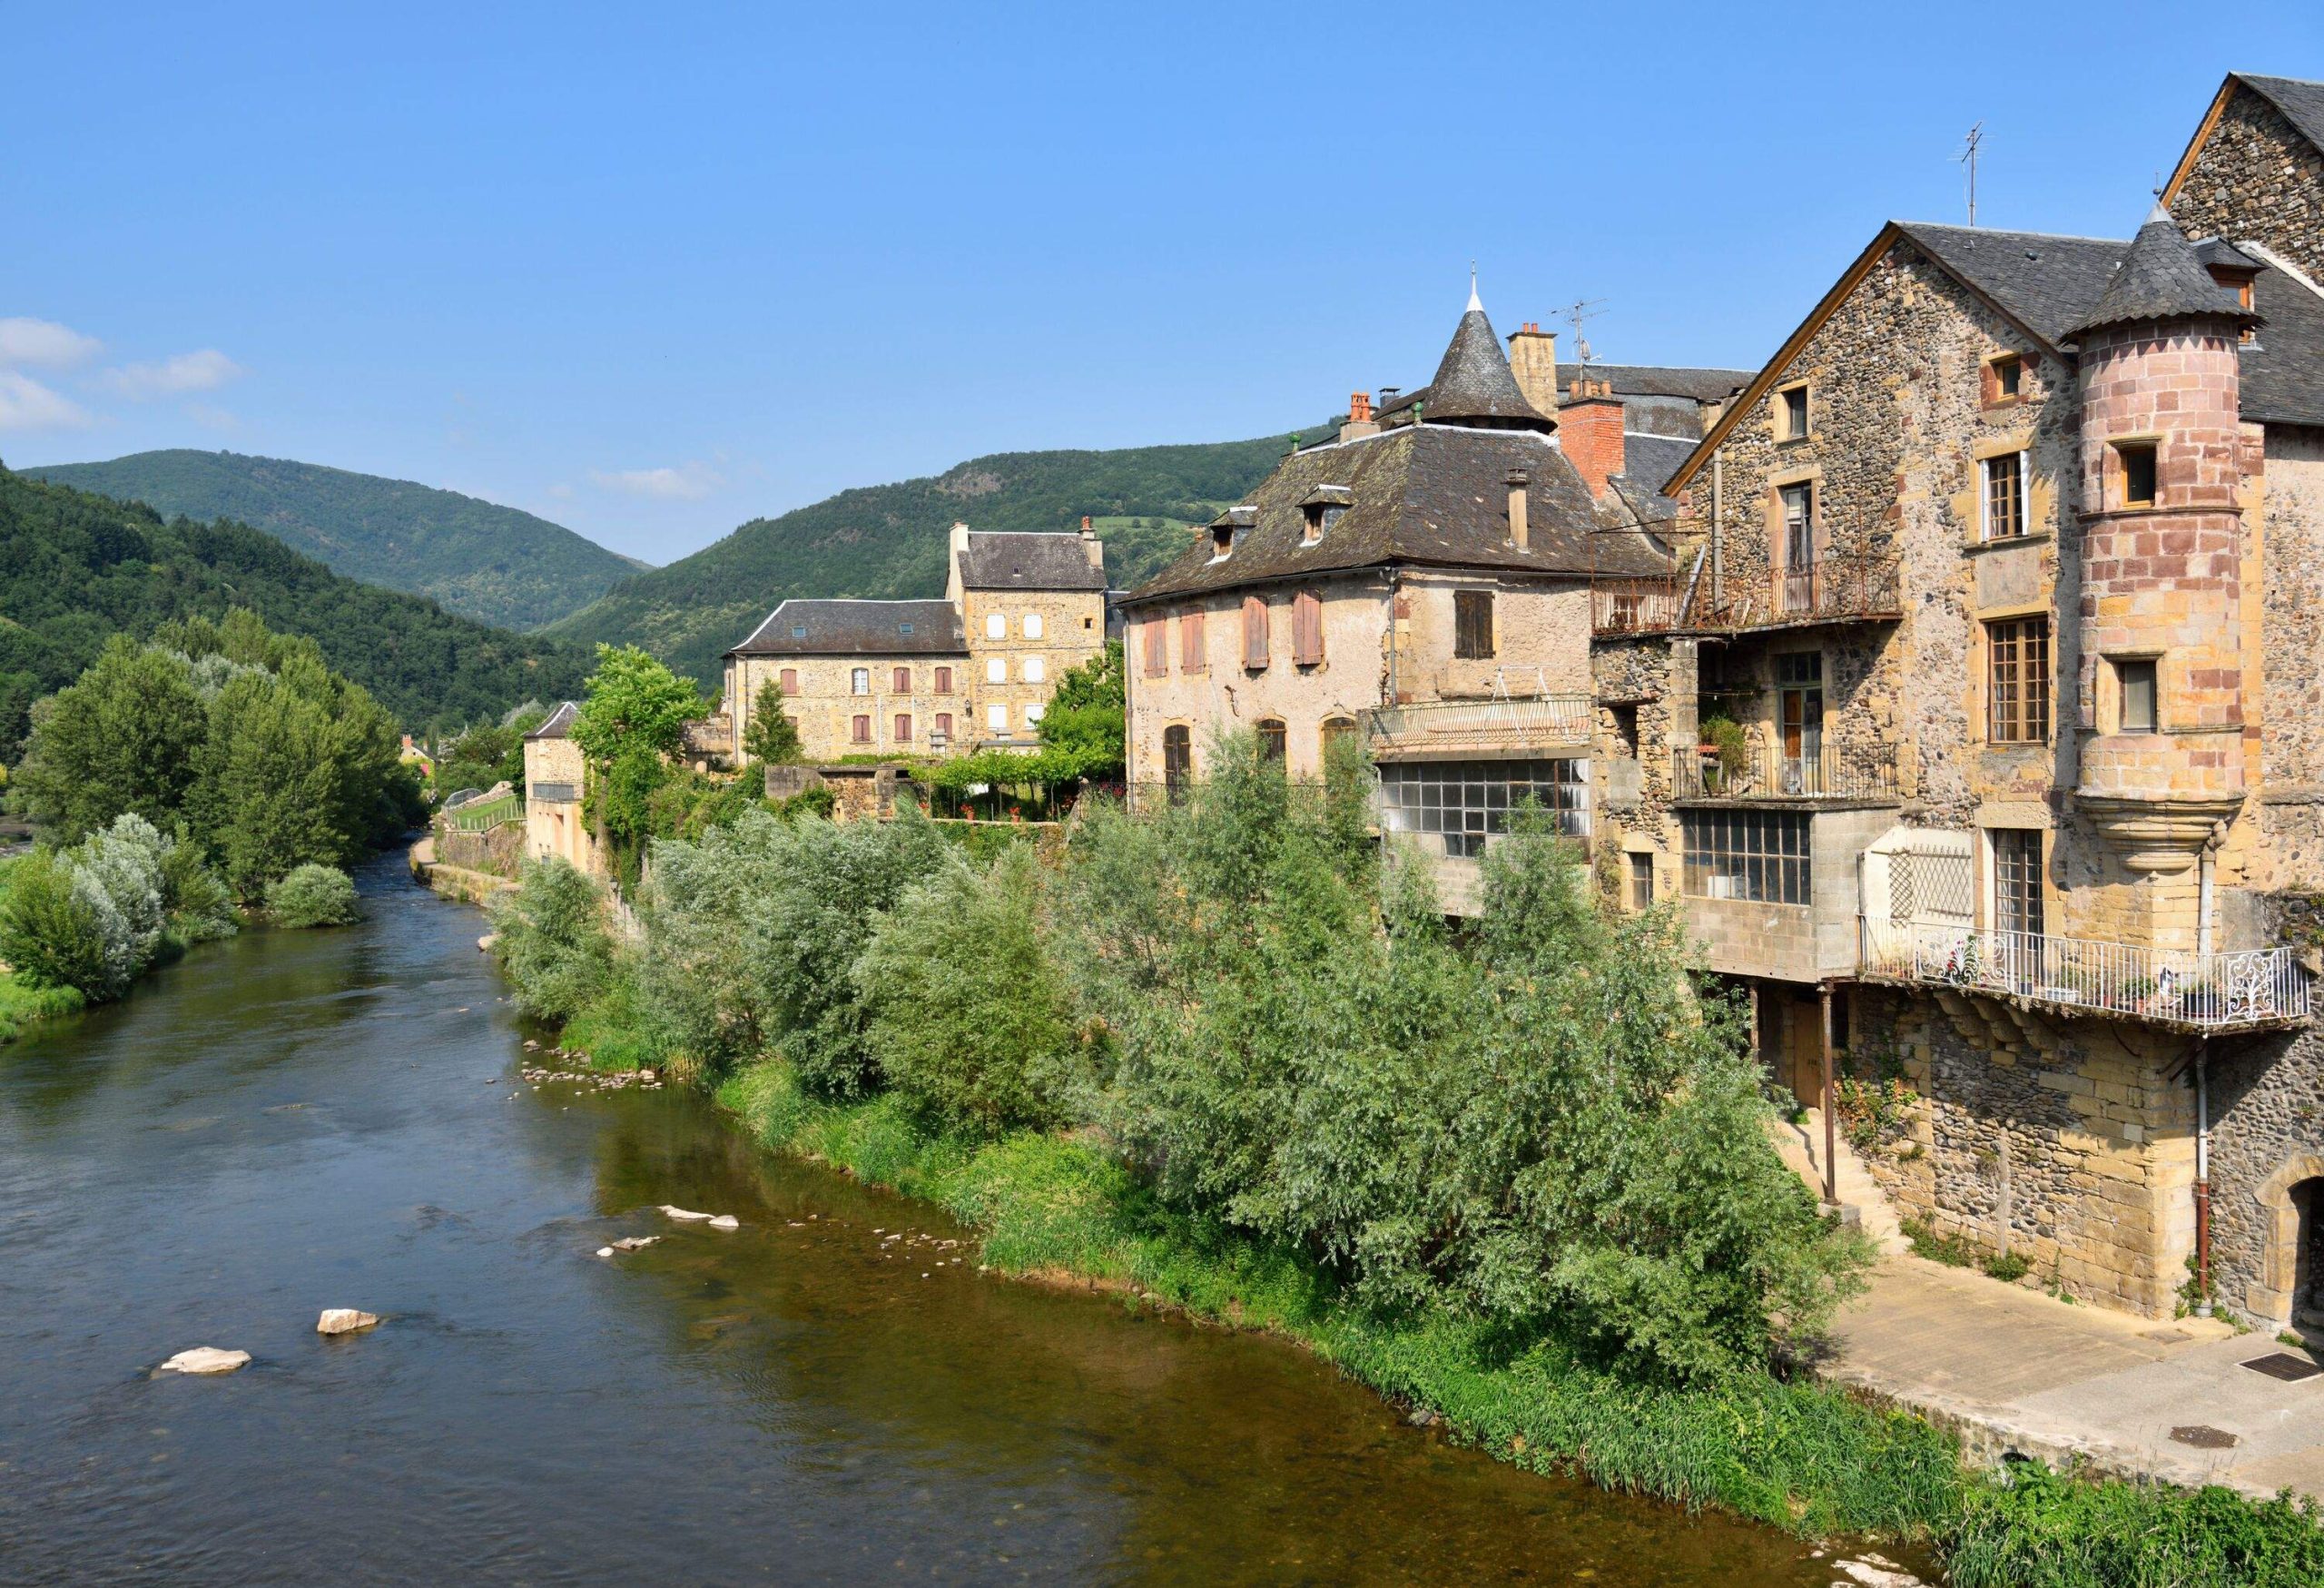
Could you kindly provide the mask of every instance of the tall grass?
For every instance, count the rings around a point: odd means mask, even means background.
[[[77,1012],[85,1007],[85,997],[71,987],[33,987],[13,974],[0,974],[0,1044],[14,1041],[32,1021]]]

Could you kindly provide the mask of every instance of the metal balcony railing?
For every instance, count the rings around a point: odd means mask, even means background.
[[[1553,695],[1534,697],[1462,701],[1443,700],[1368,709],[1361,714],[1364,726],[1375,748],[1405,750],[1508,748],[1587,753],[1591,738],[1594,715],[1592,699],[1585,695]]]
[[[2310,1014],[2309,983],[2290,948],[2202,954],[2013,931],[1981,930],[1955,925],[1861,922],[1862,972],[1872,976],[2023,997],[2035,1001],[2164,1024],[2209,1030],[2292,1024]]]
[[[1612,578],[1593,578],[1591,587],[1593,632],[1602,636],[1635,635],[1662,633],[1684,627],[1689,582],[1676,575]]]
[[[1592,578],[1593,631],[1600,635],[1729,631],[1817,622],[1892,619],[1902,616],[1900,563],[1894,553],[1830,554],[1812,563],[1771,571],[1760,577],[1724,579],[1717,595],[1699,574]]]
[[[1893,745],[1847,745],[1827,744],[1810,755],[1785,755],[1779,746],[1761,744],[1732,760],[1698,747],[1682,747],[1673,752],[1673,797],[1679,800],[1829,801],[1886,801],[1899,797],[1896,750]]]

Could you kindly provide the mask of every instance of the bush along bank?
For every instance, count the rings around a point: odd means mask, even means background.
[[[1008,1272],[1086,1277],[1206,1317],[1282,1331],[1501,1458],[1692,1506],[1716,1505],[1802,1534],[1863,1533],[1934,1540],[1964,1582],[2046,1581],[2257,1583],[2310,1582],[2319,1537],[2311,1510],[2217,1500],[2195,1521],[2167,1493],[2100,1485],[2106,1504],[2078,1507],[1963,1472],[1953,1443],[1914,1417],[1874,1411],[1783,1369],[1858,1285],[1869,1255],[1776,1159],[1739,1011],[1689,983],[1669,915],[1604,916],[1581,891],[1579,855],[1547,826],[1526,820],[1485,859],[1482,916],[1455,940],[1419,874],[1380,856],[1365,831],[1365,769],[1344,746],[1322,788],[1294,787],[1245,739],[1217,747],[1218,776],[1181,805],[1137,819],[1098,804],[1068,837],[976,861],[915,819],[845,825],[748,815],[694,843],[655,843],[642,937],[616,951],[586,883],[537,868],[493,912],[516,997],[604,1062],[655,1064],[712,1084],[761,1140],[939,1202],[983,1232],[984,1261]]]

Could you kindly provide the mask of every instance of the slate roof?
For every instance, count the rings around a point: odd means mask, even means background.
[[[536,728],[523,736],[527,740],[565,739],[570,736],[570,731],[579,709],[577,703],[567,701],[559,704],[550,716]]]
[[[1540,413],[1525,397],[1510,369],[1508,358],[1485,313],[1472,295],[1428,390],[1426,419],[1548,430],[1554,428],[1554,420]]]
[[[2324,295],[2300,280],[2272,267],[2261,271],[2253,282],[2255,305],[2263,321],[2253,340],[2240,349],[2240,412],[2243,418],[2263,422],[2324,427]]]
[[[1659,491],[1699,445],[1694,438],[1670,437],[1630,431],[1624,435],[1624,468],[1621,478],[1651,491]]]
[[[1549,437],[1535,430],[1489,429],[1440,424],[1397,426],[1372,436],[1292,453],[1248,498],[1250,527],[1236,529],[1231,555],[1215,561],[1210,535],[1196,537],[1182,557],[1125,599],[1128,603],[1400,563],[1567,575],[1666,573],[1670,565],[1637,534],[1600,531],[1597,508],[1576,471]],[[1321,486],[1347,487],[1352,504],[1315,546],[1303,545],[1305,514],[1300,504]],[[1528,473],[1529,547],[1521,551],[1508,540],[1506,475],[1514,468]]]
[[[1913,222],[1895,222],[1896,228],[1944,267],[1963,279],[2053,348],[2071,340],[2072,329],[2098,301],[2126,245],[2119,241]]]
[[[967,655],[966,636],[959,611],[949,600],[789,599],[780,604],[749,637],[725,654],[731,656],[817,656]]]
[[[2242,308],[2238,299],[2213,281],[2193,248],[2160,202],[2144,221],[2094,305],[2070,328],[2074,334],[2130,322],[2222,315],[2248,328],[2257,317]]]
[[[1602,364],[1592,360],[1585,366],[1591,380],[1610,382],[1614,397],[1682,397],[1703,402],[1721,400],[1750,382],[1757,371],[1710,368],[1640,366]],[[1583,371],[1584,365],[1561,364],[1561,381],[1568,381]],[[1572,400],[1569,393],[1561,392],[1560,406]]]
[[[971,532],[960,561],[964,587],[978,589],[1104,590],[1106,584],[1103,569],[1091,564],[1079,534],[1054,532]]]
[[[2237,73],[2230,75],[2270,102],[2312,144],[2324,151],[2324,83]]]

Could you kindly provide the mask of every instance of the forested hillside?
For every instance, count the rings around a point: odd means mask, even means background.
[[[290,460],[188,449],[142,452],[108,461],[31,468],[25,474],[122,499],[146,502],[167,518],[182,515],[203,522],[227,518],[262,529],[348,577],[433,598],[450,612],[504,626],[529,630],[575,612],[640,567],[566,528],[519,510],[423,485]]]
[[[643,645],[684,674],[714,687],[720,656],[776,603],[790,596],[897,598],[940,596],[945,583],[946,531],[956,519],[985,530],[1064,530],[1091,514],[1107,543],[1108,580],[1118,588],[1139,584],[1183,548],[1187,524],[1206,520],[1264,478],[1284,453],[1287,436],[1234,442],[1106,450],[1011,453],[970,459],[939,477],[852,489],[773,518],[753,520],[708,547],[664,567],[625,578],[599,601],[547,631],[573,639]]]
[[[165,522],[149,508],[27,478],[0,468],[0,762],[13,762],[20,752],[33,701],[70,683],[96,659],[107,637],[119,631],[143,638],[164,623],[200,615],[220,619],[232,606],[252,608],[275,632],[314,638],[330,666],[364,686],[411,729],[494,717],[527,698],[549,700],[576,695],[590,664],[586,651],[568,643],[511,633],[445,612],[433,602],[345,578],[260,531],[234,523]]]

